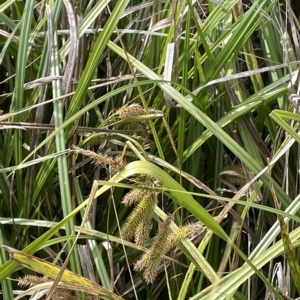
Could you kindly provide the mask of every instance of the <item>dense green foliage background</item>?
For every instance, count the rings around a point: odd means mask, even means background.
[[[36,278],[24,275],[46,276],[56,280],[52,296],[32,295],[30,299],[59,299],[57,288],[59,268],[42,264],[46,261],[62,267],[61,281],[66,285],[64,299],[99,299],[82,292],[92,291],[107,299],[295,299],[300,293],[299,242],[299,150],[298,65],[300,60],[298,8],[297,3],[265,0],[241,1],[230,0],[198,1],[194,0],[152,1],[122,0],[74,1],[24,1],[6,0],[0,4],[0,110],[0,244],[22,251],[43,260],[39,261],[20,254],[10,259],[6,247],[0,248],[0,279],[3,299],[13,299],[17,290],[26,290],[30,282],[35,291],[45,289]],[[62,273],[65,268],[102,286],[105,290],[82,279],[71,280],[72,273]],[[17,287],[17,280],[25,287]]]

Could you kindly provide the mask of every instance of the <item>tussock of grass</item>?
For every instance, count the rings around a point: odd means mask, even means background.
[[[268,1],[143,1],[65,1],[46,2],[6,1],[0,9],[0,243],[59,265],[63,263],[70,251],[69,269],[78,275],[87,274],[106,289],[109,299],[276,299],[295,298],[299,296],[299,279],[298,223],[288,221],[299,219],[299,113],[298,100],[299,22],[296,2]],[[29,263],[25,270],[10,260],[4,248],[0,248],[0,273],[1,289],[4,299],[13,299],[19,282],[24,290],[48,283],[34,273]],[[90,259],[94,264],[88,271],[80,260],[77,247],[72,248],[86,205],[91,207],[78,243],[88,245]],[[89,289],[84,285],[81,290],[56,297],[89,299],[80,292]]]

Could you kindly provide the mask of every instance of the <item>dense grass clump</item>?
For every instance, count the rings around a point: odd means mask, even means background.
[[[296,1],[290,2],[263,0],[244,1],[226,0],[203,1],[185,0],[161,1],[114,0],[108,1],[20,1],[8,0],[0,5],[0,245],[0,280],[3,299],[205,299],[295,299],[300,295],[299,238],[299,104],[299,11]]]

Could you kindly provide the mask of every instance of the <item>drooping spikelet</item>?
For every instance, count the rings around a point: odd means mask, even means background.
[[[122,156],[120,155],[113,157],[113,161],[110,165],[110,170],[112,174],[114,174],[118,172],[120,170],[125,166],[125,163]]]
[[[121,231],[122,233],[122,237],[127,240],[128,240],[132,239],[135,235],[136,231],[139,227],[139,224],[146,222],[147,224],[149,221],[149,214],[152,217],[155,205],[156,205],[157,201],[157,196],[153,197],[153,192],[149,191],[147,191],[143,196],[143,197],[131,213],[127,219]],[[142,238],[142,233],[141,235],[138,239],[140,243],[143,239]]]
[[[138,104],[132,104],[132,105],[121,107],[116,113],[117,116],[122,119],[125,118],[127,118],[131,116],[135,116],[144,115],[144,110],[142,106]]]
[[[155,280],[159,266],[161,263],[165,254],[170,248],[172,245],[171,234],[171,230],[170,225],[172,220],[172,216],[168,216],[159,226],[158,233],[151,247],[147,253],[143,254],[139,261],[135,265],[135,270],[139,271],[143,271],[143,276],[147,283],[151,283]]]
[[[55,281],[51,278],[41,277],[33,275],[26,275],[26,276],[18,278],[18,285],[22,287],[33,287],[35,286],[44,283],[53,282]],[[64,289],[56,289],[52,297],[53,300],[63,299],[68,300],[75,300],[76,298],[72,293],[71,291]],[[87,296],[83,299],[91,299],[91,298]]]
[[[26,276],[17,278],[18,282],[18,285],[22,287],[30,287],[43,283],[49,282],[53,282],[54,280],[50,278],[36,276],[34,275],[24,275]]]
[[[152,192],[150,197],[151,197],[149,209],[148,213],[145,216],[143,222],[140,223],[137,227],[135,231],[135,237],[134,235],[135,243],[139,245],[144,245],[145,242],[147,238],[148,238],[152,223],[152,219],[154,214],[155,205],[157,204],[157,194]]]
[[[172,233],[170,238],[172,242],[172,244],[176,244],[181,241],[185,238],[192,238],[204,232],[207,229],[199,222],[195,222],[197,223],[193,223],[180,227],[178,231]]]
[[[73,146],[73,151],[74,151],[83,155],[86,156],[93,158],[95,164],[98,165],[108,165],[110,168],[111,173],[116,173],[116,172],[124,167],[125,163],[123,160],[122,156],[120,156],[112,157],[105,154],[99,153],[94,152],[89,150],[85,150],[75,146]]]
[[[146,190],[136,189],[134,189],[124,195],[122,202],[124,205],[128,206],[139,203],[143,198],[148,191]]]
[[[129,216],[125,224],[122,229],[123,238],[127,239],[131,239],[134,237],[136,244],[143,245],[148,237],[150,231],[155,207],[157,203],[157,193],[150,190],[138,189],[133,189],[124,196],[122,203],[127,206],[134,204],[138,205]],[[154,187],[159,185],[159,182],[152,176],[143,174],[139,174],[133,179],[139,187]]]
[[[139,131],[139,130],[143,131],[147,129],[148,127],[148,123],[147,121],[140,118],[133,120],[129,118],[132,117],[137,117],[146,115],[146,112],[144,108],[139,104],[134,103],[134,104],[124,106],[119,109],[108,118],[103,125],[108,126],[114,124],[115,128],[122,129],[120,128],[124,129],[126,128],[121,125],[119,128],[120,124],[115,124],[117,123],[124,120],[128,125],[130,124],[134,124],[135,128]],[[151,114],[155,114],[158,116],[163,116],[163,112],[159,110],[148,108],[148,113]]]
[[[150,175],[146,174],[140,174],[137,178],[138,181],[140,186],[151,187],[156,187],[160,185],[160,182],[154,177]]]

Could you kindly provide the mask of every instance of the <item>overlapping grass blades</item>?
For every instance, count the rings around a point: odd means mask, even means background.
[[[274,261],[284,264],[285,260],[277,215],[282,215],[289,228],[289,239],[298,259],[299,218],[298,157],[298,119],[297,102],[288,96],[297,91],[297,66],[298,54],[295,30],[298,21],[293,18],[297,7],[277,1],[261,0],[250,2],[238,1],[155,1],[151,2],[114,0],[94,1],[49,1],[54,29],[53,38],[50,33],[50,20],[45,1],[7,1],[0,5],[1,82],[0,109],[4,111],[0,118],[0,242],[44,259],[50,255],[52,261],[67,257],[61,252],[68,243],[69,250],[89,199],[84,201],[95,179],[99,182],[94,209],[80,236],[80,242],[90,245],[94,272],[102,286],[123,298],[150,299],[274,299],[284,293],[297,297],[294,283],[287,291],[270,279],[275,273],[270,267]],[[142,274],[133,271],[140,254],[153,246],[161,222],[172,219],[170,227],[174,233],[185,225],[201,220],[207,235],[183,239],[175,250],[164,254],[154,285],[146,285]],[[132,210],[121,203],[128,189],[142,189],[156,194],[156,199],[148,236],[143,247],[122,239],[120,229]],[[0,263],[0,279],[4,298],[12,299],[16,285],[7,278],[17,277],[17,266],[1,248]],[[94,164],[73,148],[73,144],[108,161],[121,160],[125,167],[114,175],[109,164]],[[163,80],[167,51],[169,43],[175,43],[176,53],[170,83]],[[241,184],[229,179],[230,187],[225,186],[218,175],[225,169],[233,174],[238,168],[248,193],[242,193]],[[76,42],[69,38],[70,30],[78,38],[76,63],[69,75],[70,93],[63,88],[66,82],[62,83],[68,64],[74,62],[72,51]],[[141,114],[116,117],[118,110],[142,104]],[[140,174],[148,174],[161,184],[144,187]],[[79,275],[82,267],[75,253],[68,268]],[[73,11],[77,21],[75,31],[69,23],[65,3]],[[272,185],[282,207],[275,208],[270,192]],[[177,106],[169,107],[164,95],[169,96]],[[273,168],[271,180],[267,173],[268,159]],[[32,147],[35,133],[39,142]],[[52,51],[51,64],[47,61]],[[228,207],[227,216],[221,215]],[[148,116],[148,109],[155,113]],[[55,123],[51,125],[52,113]]]

